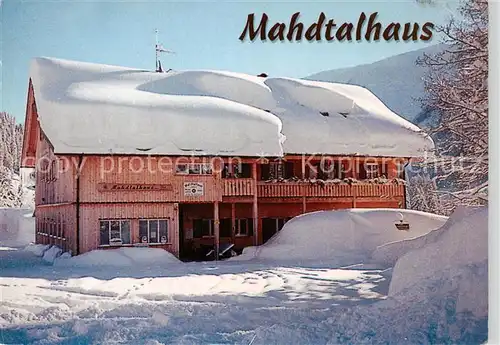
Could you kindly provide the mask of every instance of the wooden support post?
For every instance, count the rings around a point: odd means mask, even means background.
[[[356,184],[352,184],[351,186],[353,194],[353,203],[352,207],[355,208],[356,208],[356,204],[357,190],[357,186]]]
[[[306,203],[306,189],[307,187],[305,183],[305,176],[306,172],[305,161],[305,156],[303,153],[302,158],[302,165],[301,169],[302,175],[302,179],[303,181],[301,190],[302,196],[302,213],[306,213],[307,208]]]
[[[236,229],[236,216],[235,203],[231,203],[231,224],[232,232],[231,236],[232,238],[232,242],[235,243]]]
[[[214,227],[215,247],[215,258],[217,261],[219,256],[220,236],[220,230],[219,209],[219,203],[217,200],[214,204]]]
[[[254,245],[258,245],[260,244],[260,240],[258,230],[259,230],[258,223],[258,200],[257,189],[255,189],[253,197],[253,227],[254,241]],[[257,185],[257,163],[253,161],[252,168],[252,175],[254,179],[256,187]]]

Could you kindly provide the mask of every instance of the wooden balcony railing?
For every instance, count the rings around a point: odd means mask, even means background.
[[[235,178],[231,179],[224,178],[222,179],[223,191],[222,196],[250,196],[255,194],[255,181],[252,179]]]
[[[257,186],[257,195],[262,198],[279,197],[302,197],[300,196],[314,197],[392,197],[404,195],[404,186],[392,184],[336,184],[331,183],[319,184],[312,184],[308,182],[295,182],[273,183],[259,182]]]
[[[304,196],[309,197],[379,197],[383,198],[404,196],[404,185],[390,184],[370,184],[359,183],[350,185],[345,183],[337,184],[331,183],[317,184],[313,184],[309,182],[265,182],[259,181],[256,186],[254,180],[241,178],[235,179],[228,179],[224,178],[222,181],[222,196],[253,196],[256,191],[258,198],[267,198],[300,197]]]

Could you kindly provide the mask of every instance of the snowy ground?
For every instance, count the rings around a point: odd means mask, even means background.
[[[148,338],[167,343],[175,342],[198,343],[249,343],[255,335],[254,343],[268,343],[270,339],[264,335],[274,330],[284,337],[280,329],[289,329],[293,324],[313,326],[344,307],[374,302],[385,298],[388,290],[387,278],[381,270],[334,269],[325,267],[272,265],[259,263],[247,264],[226,262],[159,265],[155,267],[131,267],[71,268],[47,265],[30,252],[12,248],[2,248],[0,255],[2,303],[0,310],[0,322],[3,329],[1,341],[6,343],[47,342],[95,343],[108,342],[144,343]],[[322,334],[314,335],[314,328],[307,331],[303,339],[295,338],[294,342],[309,341]],[[285,339],[275,338],[279,342]]]
[[[479,344],[487,339],[487,253],[484,249],[487,209],[463,211],[429,234],[427,240],[394,243],[398,259],[395,267],[378,267],[371,263],[339,267],[338,261],[318,260],[303,260],[293,264],[284,260],[235,260],[201,263],[182,263],[160,249],[134,248],[96,252],[69,259],[56,259],[52,265],[42,259],[43,247],[30,245],[26,249],[19,245],[19,236],[0,239],[0,343],[13,344],[173,344],[438,344],[446,343]],[[428,273],[424,257],[434,255],[439,251],[444,253],[432,266],[433,271],[420,280],[423,266]],[[447,252],[454,256],[458,252],[468,253],[466,259],[448,261]],[[412,262],[420,258],[424,261],[415,266]],[[397,278],[398,283],[392,287],[391,278]]]

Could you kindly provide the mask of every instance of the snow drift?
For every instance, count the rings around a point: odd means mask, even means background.
[[[30,73],[36,100],[40,125],[53,144],[55,153],[190,154],[258,156],[262,155],[280,156],[286,153],[307,153],[350,154],[406,157],[419,156],[434,148],[432,140],[420,129],[391,111],[369,91],[358,86],[309,81],[286,78],[262,78],[245,74],[222,71],[189,71],[157,73],[127,68],[47,58],[38,58],[33,61]]]
[[[467,265],[474,265],[486,262],[488,258],[488,207],[458,208],[451,216],[449,220],[439,231],[439,236],[431,235],[435,241],[420,248],[409,252],[398,260],[395,266],[389,292],[390,295],[394,295],[421,282],[434,277],[439,273],[447,270],[460,268]]]
[[[394,258],[401,255],[394,268],[388,298],[371,305],[360,306],[338,313],[325,321],[326,325],[335,330],[330,343],[372,344],[484,344],[488,335],[488,262],[487,234],[488,208],[467,207],[457,209],[442,227],[416,239],[397,242],[386,245],[386,254],[391,250],[395,252],[388,257]]]
[[[15,208],[0,208],[0,240],[3,245],[17,247],[26,245],[35,240],[35,218],[33,217],[33,211],[29,209]]]
[[[123,247],[121,248],[106,250],[94,250],[87,253],[69,258],[61,258],[54,261],[54,265],[58,266],[73,267],[113,266],[118,267],[137,267],[154,266],[168,264],[173,264],[182,263],[174,255],[162,249],[156,248],[146,248]]]
[[[234,258],[238,260],[255,258],[267,260],[337,260],[341,264],[351,264],[358,263],[368,258],[375,249],[382,244],[420,236],[443,225],[446,221],[447,217],[423,212],[399,209],[347,209],[332,211],[319,211],[298,216],[286,223],[282,230],[262,246],[246,248],[240,257]],[[403,214],[403,219],[410,224],[410,231],[398,230],[395,225],[400,219]]]

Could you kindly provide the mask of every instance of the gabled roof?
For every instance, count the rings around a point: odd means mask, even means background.
[[[120,154],[206,155],[275,156],[308,153],[405,157],[420,156],[434,147],[432,140],[417,127],[391,111],[369,91],[359,86],[309,81],[289,78],[266,78],[224,71],[190,71],[159,73],[128,68],[48,58],[38,58],[33,61],[30,72],[41,128],[52,144],[55,153]]]

